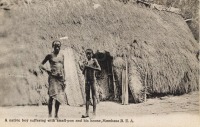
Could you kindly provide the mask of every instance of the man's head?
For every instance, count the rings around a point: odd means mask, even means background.
[[[90,60],[93,56],[94,54],[92,49],[88,49],[84,52],[86,53],[86,57]]]
[[[53,40],[52,47],[53,48],[55,53],[59,53],[61,45],[61,42],[57,40],[55,40],[54,42]]]

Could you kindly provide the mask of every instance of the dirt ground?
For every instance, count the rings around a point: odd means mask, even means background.
[[[161,126],[159,127],[168,126],[195,126],[199,125],[200,121],[199,116],[199,92],[192,92],[194,93],[187,94],[180,96],[167,96],[159,98],[148,99],[147,102],[138,104],[121,105],[120,103],[106,101],[104,102],[100,102],[97,106],[97,116],[94,118],[92,118],[92,107],[90,107],[91,118],[88,118],[90,124],[104,125],[124,125],[129,126],[127,125],[134,126]],[[30,120],[31,119],[47,120],[48,118],[47,106],[24,106],[4,107],[0,107],[0,112],[1,112],[0,116],[2,125],[18,125],[11,122],[5,122],[5,119],[10,120],[17,119],[21,120],[26,119]],[[85,113],[85,107],[74,107],[66,105],[61,105],[59,113],[59,120],[71,120],[76,119],[74,120],[81,119],[81,115]],[[116,120],[124,119],[122,120],[128,119],[129,123],[116,124],[119,122],[103,122],[103,119],[110,120]],[[41,122],[30,122],[26,125],[34,124],[33,125],[39,124],[46,123],[45,125],[52,125],[49,123],[39,121]],[[71,123],[77,125],[82,124],[84,125],[88,123],[83,121],[79,123],[73,122]],[[60,125],[70,122],[65,121],[63,122],[55,122]],[[101,122],[92,122],[89,120],[101,120]],[[24,126],[27,124],[23,122]],[[14,123],[17,123],[16,120]]]

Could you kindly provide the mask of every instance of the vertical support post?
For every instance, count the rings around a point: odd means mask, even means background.
[[[122,71],[122,103],[123,105],[127,105],[128,103],[129,98],[128,97],[128,66],[127,57],[125,57],[126,66],[124,71],[124,68]]]
[[[144,89],[144,102],[146,102],[146,98],[147,90],[147,71],[145,74],[145,82],[144,86],[145,84]]]
[[[129,98],[128,97],[128,64],[127,55],[126,57],[126,72],[125,76],[126,78],[125,91],[125,103],[127,106]]]
[[[122,75],[121,73],[122,79],[122,105],[124,105],[125,99],[125,71],[126,70],[122,69]]]
[[[110,78],[111,74],[110,76],[110,70],[108,60],[110,59],[107,59],[106,62],[107,69],[108,77],[107,81],[108,83],[109,93],[111,93],[111,85]],[[106,54],[105,53],[105,55],[106,55]]]
[[[112,71],[113,84],[114,94],[114,99],[118,98],[117,97],[117,92],[116,83],[114,75],[113,65],[113,63],[111,69]]]

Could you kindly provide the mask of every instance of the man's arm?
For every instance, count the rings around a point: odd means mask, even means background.
[[[50,54],[48,54],[42,62],[39,67],[40,69],[46,71],[49,75],[50,73],[50,71],[46,69],[43,65],[50,59]]]

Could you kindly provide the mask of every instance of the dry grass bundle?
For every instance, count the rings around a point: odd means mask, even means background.
[[[142,81],[143,87],[146,82],[147,86],[147,89],[150,95],[151,96],[171,94],[177,95],[190,92],[196,90],[198,90],[198,63],[193,51],[191,49],[187,49],[191,46],[186,43],[185,44],[175,43],[172,44],[168,43],[159,43],[158,47],[155,45],[148,42],[136,42],[132,44],[133,48],[130,54],[134,54],[131,59],[133,60],[135,67],[136,65],[137,70],[140,74]],[[180,48],[182,44],[187,45],[188,46],[184,46],[184,48]]]

